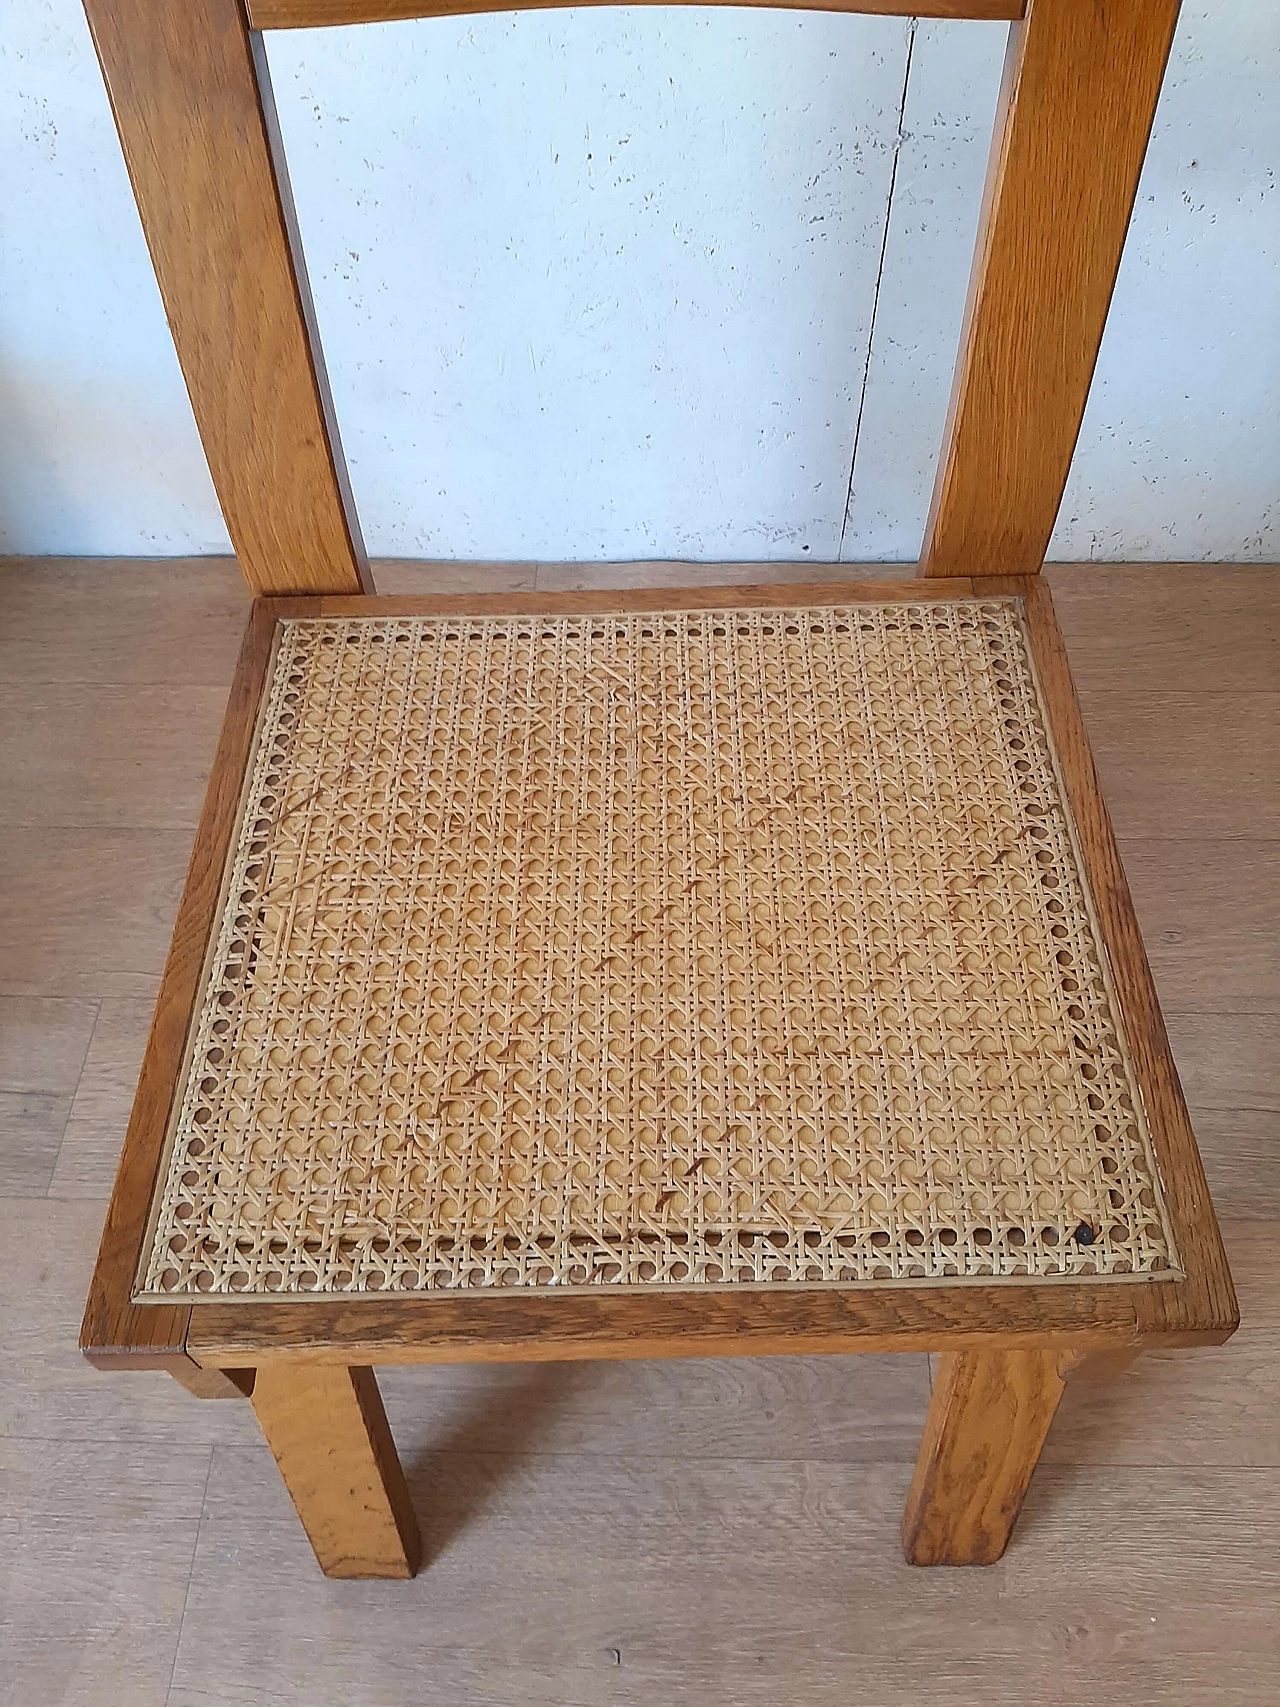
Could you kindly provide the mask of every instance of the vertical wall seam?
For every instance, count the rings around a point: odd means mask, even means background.
[[[907,46],[896,133],[894,140],[889,186],[861,387],[850,459],[850,468],[836,560],[843,561],[843,551],[852,500],[856,463],[867,394],[882,281],[893,212],[897,172],[901,149],[905,138],[904,122],[918,21],[915,17],[908,22]]]

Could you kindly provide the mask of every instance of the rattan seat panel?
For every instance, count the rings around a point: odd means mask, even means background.
[[[144,1297],[544,1288],[928,1283],[961,1279],[1146,1278],[1178,1272],[1152,1152],[1015,601],[992,598],[806,609],[609,615],[319,618],[283,622],[137,1286]]]

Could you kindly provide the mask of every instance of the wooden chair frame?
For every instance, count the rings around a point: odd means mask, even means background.
[[[943,1353],[903,1533],[915,1562],[989,1562],[1003,1550],[1067,1374],[1081,1362],[1129,1355],[1145,1346],[1220,1343],[1239,1321],[1230,1276],[1046,588],[1038,577],[1074,450],[1173,32],[1178,0],[826,0],[827,10],[1011,20],[1009,43],[955,384],[917,582],[401,600],[374,597],[331,406],[280,145],[260,30],[542,6],[535,0],[84,0],[206,455],[242,569],[257,598],[243,647],[81,1332],[85,1356],[104,1369],[164,1368],[202,1397],[250,1395],[324,1569],[331,1575],[411,1576],[420,1558],[416,1526],[371,1372],[373,1364],[913,1350]],[[656,608],[964,596],[978,591],[1020,594],[1148,1116],[1186,1278],[1158,1283],[978,1285],[548,1297],[511,1295],[157,1305],[133,1303],[134,1276],[277,622],[299,614]]]

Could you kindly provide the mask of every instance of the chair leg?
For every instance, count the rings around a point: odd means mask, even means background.
[[[1064,1386],[1057,1352],[992,1350],[943,1353],[941,1357],[903,1523],[903,1547],[908,1562],[919,1565],[994,1563],[1005,1550]]]
[[[170,1367],[169,1372],[180,1385],[193,1396],[203,1400],[244,1399],[252,1394],[255,1373],[254,1369],[236,1369],[204,1368],[187,1361]]]
[[[284,1365],[258,1368],[251,1402],[324,1574],[330,1578],[413,1578],[422,1559],[418,1526],[372,1370],[363,1367]]]

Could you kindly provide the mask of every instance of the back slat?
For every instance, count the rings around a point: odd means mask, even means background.
[[[274,110],[265,61],[238,0],[85,0],[142,222],[214,483],[241,568],[254,592],[277,594],[371,590],[314,326],[283,161],[274,138]]]
[[[250,0],[249,14],[254,29],[319,27],[443,16],[633,3],[637,0]],[[1010,20],[1024,16],[1027,0],[638,0],[642,4],[687,4],[746,5],[782,9],[935,18]]]
[[[1035,573],[1043,563],[1063,494],[1096,362],[1178,11],[1178,0],[1032,0],[1025,23],[1013,26],[948,423],[922,558],[924,573],[945,576]]]

